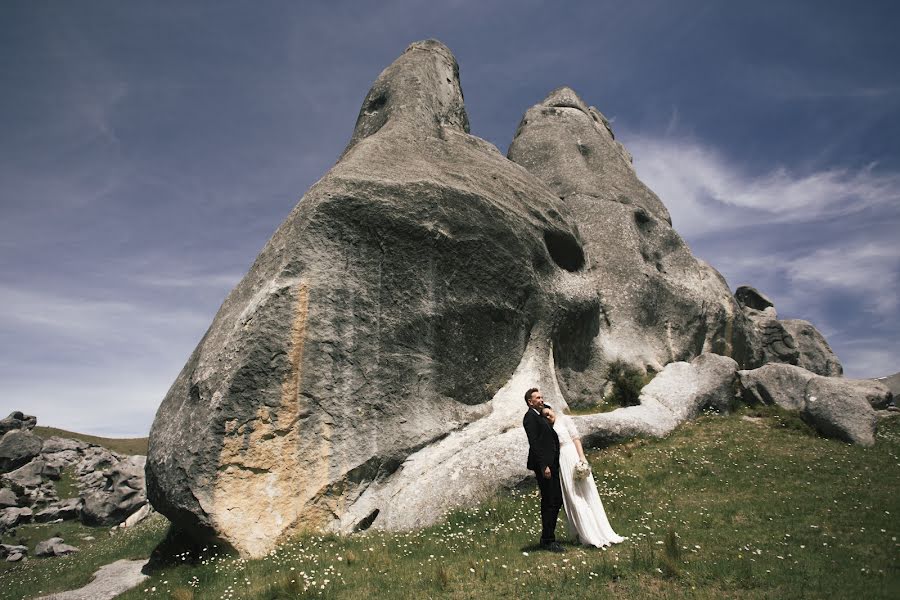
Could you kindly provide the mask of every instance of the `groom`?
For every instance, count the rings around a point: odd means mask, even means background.
[[[559,476],[559,441],[556,433],[547,420],[541,416],[541,410],[544,406],[543,397],[538,388],[531,388],[525,394],[525,400],[529,408],[523,419],[523,426],[528,437],[529,449],[527,468],[535,472],[541,497],[541,512],[542,530],[540,543],[542,547],[553,552],[565,552],[564,548],[556,542],[555,531],[558,515],[563,502]]]

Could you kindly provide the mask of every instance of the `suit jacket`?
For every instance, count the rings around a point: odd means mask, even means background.
[[[559,461],[559,442],[557,434],[547,420],[536,413],[533,409],[529,408],[523,419],[523,424],[529,443],[529,450],[527,462],[527,468],[541,473],[547,465],[555,469]]]

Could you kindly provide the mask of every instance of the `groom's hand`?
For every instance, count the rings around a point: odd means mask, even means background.
[[[551,471],[549,466],[546,466],[543,471],[543,475],[545,479],[550,479],[552,475],[551,476]]]

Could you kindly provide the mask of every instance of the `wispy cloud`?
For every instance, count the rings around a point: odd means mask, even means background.
[[[797,173],[786,167],[777,167],[765,173],[756,175],[748,173],[715,149],[695,141],[670,137],[638,136],[627,140],[627,145],[634,155],[637,172],[644,182],[660,196],[671,212],[675,226],[681,233],[689,236],[715,231],[738,224],[742,226],[765,223],[806,222],[858,212],[868,207],[900,202],[900,173],[877,173],[873,165],[863,169],[830,168],[807,173]]]

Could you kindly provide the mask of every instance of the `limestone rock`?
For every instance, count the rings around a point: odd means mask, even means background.
[[[9,431],[16,430],[32,430],[36,425],[37,420],[36,417],[29,415],[25,415],[20,411],[14,411],[8,416],[0,421],[0,436],[2,436]]]
[[[792,337],[798,349],[798,356],[797,365],[819,375],[838,377],[843,375],[842,365],[822,334],[809,322],[803,320],[780,320],[783,327]]]
[[[441,43],[432,41],[415,43],[379,76],[363,103],[352,139],[338,163],[308,191],[259,255],[249,273],[227,297],[209,329],[163,401],[151,431],[147,471],[148,492],[154,507],[174,522],[198,534],[214,534],[250,556],[266,553],[283,533],[339,522],[366,489],[390,476],[410,455],[490,413],[490,402],[519,365],[531,335],[567,327],[582,314],[600,314],[597,293],[584,283],[582,243],[568,206],[527,171],[507,160],[490,144],[469,134],[455,58]]]
[[[880,404],[889,392],[884,387],[867,380],[850,380],[842,378],[820,376],[797,366],[781,364],[768,364],[758,369],[739,372],[739,380],[745,400],[751,402],[774,403],[786,409],[799,412],[802,418],[811,424],[823,435],[866,446],[873,446],[877,420],[872,403]]]
[[[28,552],[27,546],[21,545],[14,545],[0,544],[0,560],[6,560],[9,562],[16,562],[22,559]]]
[[[5,473],[16,469],[27,463],[41,452],[42,440],[27,429],[12,429],[4,434],[0,442],[0,473]]]
[[[77,452],[86,449],[92,445],[84,441],[56,436],[52,436],[44,440],[41,453],[46,455],[63,452]]]
[[[776,404],[788,410],[801,411],[805,408],[805,390],[808,383],[815,374],[797,366],[775,363],[771,363],[754,370],[747,370],[738,372],[741,389],[744,399],[749,404]]]
[[[151,514],[152,510],[150,503],[144,505],[125,519],[119,526],[125,528],[132,527],[141,522]]]
[[[596,109],[589,107],[569,88],[560,88],[527,111],[509,148],[508,158],[529,170],[565,201],[575,218],[584,244],[585,276],[601,298],[600,305],[584,312],[570,327],[557,331],[554,348],[561,388],[570,404],[592,404],[603,388],[606,365],[620,359],[642,370],[660,371],[668,362],[689,360],[706,351],[734,357],[743,368],[762,365],[762,356],[747,336],[753,325],[746,319],[721,274],[707,264],[696,259],[672,227],[669,215],[659,198],[638,179],[628,157],[614,137],[608,123]]]
[[[100,488],[90,488],[82,492],[80,497],[83,502],[80,512],[81,521],[89,525],[114,525],[120,523],[146,503],[145,481],[144,472],[146,457],[140,456],[131,456],[119,462],[103,473],[104,483]]]
[[[2,488],[0,491],[0,508],[13,507],[18,506],[18,499],[16,493],[12,489],[6,488]]]
[[[746,285],[742,285],[737,288],[735,292],[735,297],[737,301],[741,306],[762,312],[770,308],[774,308],[774,303],[765,295],[754,287]]]
[[[49,522],[59,520],[71,520],[79,517],[83,501],[79,498],[67,498],[53,503],[38,512],[34,515],[35,522]]]
[[[53,537],[38,543],[35,548],[35,556],[43,557],[60,556],[77,552],[78,548],[64,543],[63,538],[57,537]]]
[[[874,436],[877,426],[877,419],[874,411],[867,400],[866,394],[856,387],[840,379],[820,377],[814,377],[807,386],[805,416],[823,435],[865,446],[872,446],[875,442]]]
[[[32,521],[33,517],[33,512],[31,508],[23,507],[11,507],[0,510],[0,530],[13,528],[23,523],[28,523]]]
[[[37,600],[111,600],[140,584],[149,577],[141,572],[147,560],[126,560],[122,559],[101,567],[95,572],[93,580],[84,587],[73,590],[52,594],[38,598]]]

